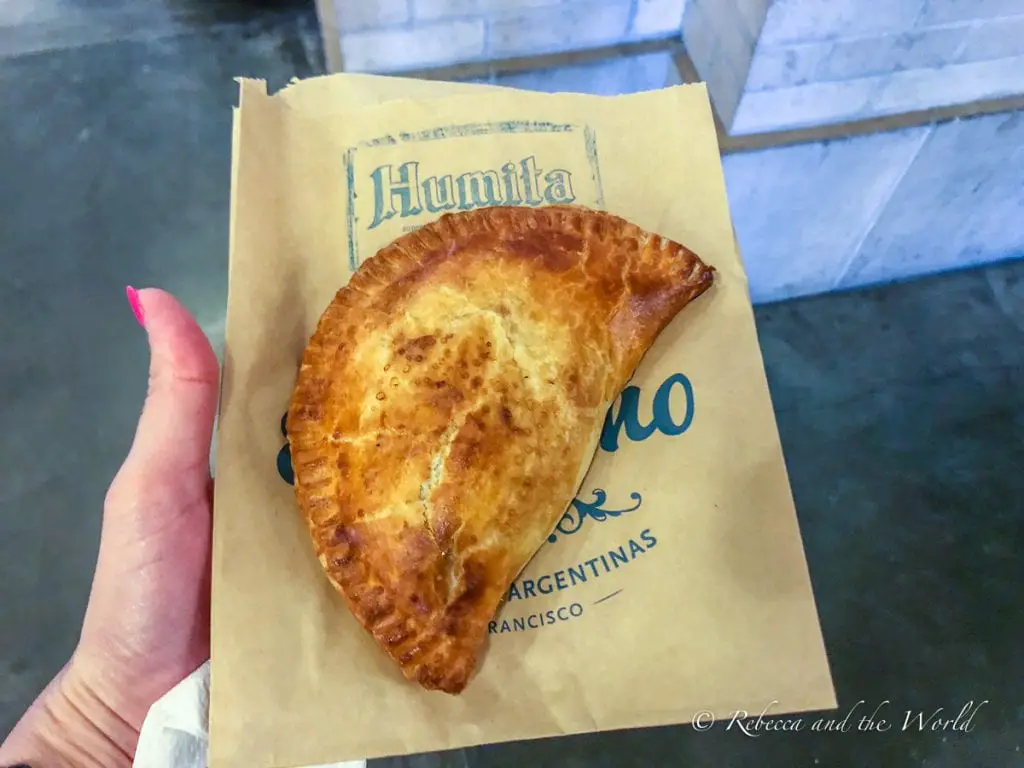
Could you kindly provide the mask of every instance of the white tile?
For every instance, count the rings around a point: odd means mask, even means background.
[[[818,71],[822,80],[841,80],[894,72],[899,70],[940,67],[954,62],[960,48],[971,29],[970,25],[960,25],[892,35],[883,35],[835,43],[832,53]]]
[[[769,7],[761,39],[765,43],[802,42],[840,37],[852,37],[872,32],[898,32],[911,29],[919,14],[922,0],[813,0],[776,0]]]
[[[420,26],[411,29],[379,30],[351,33],[342,36],[341,43],[343,59],[347,70],[357,72],[387,72],[424,66],[440,66],[479,58],[484,52],[484,22],[460,20]]]
[[[830,42],[788,46],[782,48],[758,47],[754,54],[746,86],[747,91],[783,88],[806,84],[816,80],[819,67],[832,51],[834,43]]]
[[[954,62],[958,50],[970,32],[970,25],[955,25],[950,27],[922,30],[897,35],[893,41],[895,53],[893,59],[894,69],[910,69],[940,67]]]
[[[690,0],[689,5],[698,5],[708,18],[718,37],[722,39],[730,38],[736,41],[731,47],[744,47],[751,49],[757,44],[757,35],[752,33],[750,26],[755,23],[754,19],[745,19],[742,11],[740,6],[759,2],[763,0]],[[750,12],[748,8],[746,12],[749,16]]]
[[[764,25],[769,4],[769,0],[729,0],[735,5],[737,13],[743,24],[744,29],[748,39],[756,42],[760,37],[762,29]]]
[[[521,11],[534,8],[557,5],[561,0],[411,0],[414,18],[426,20],[481,15],[492,17],[514,14]],[[372,0],[347,0],[351,2],[357,2],[370,4]]]
[[[858,138],[726,155],[723,161],[730,206],[755,301],[768,301],[829,290],[870,228],[878,212],[911,161],[926,129],[917,128],[894,133],[876,134]]]
[[[749,71],[754,53],[756,42],[748,37],[742,25],[736,23],[735,18],[731,25],[718,27],[717,32],[719,48],[715,55],[719,58],[725,58],[734,72],[741,74],[744,82]]]
[[[582,93],[605,96],[619,95],[666,87],[672,65],[671,56],[667,51],[631,57],[622,57],[594,64],[559,68],[497,77],[493,82],[497,85],[551,93],[560,92]]]
[[[493,21],[490,29],[491,55],[504,56],[571,50],[620,42],[626,34],[631,9],[629,0],[614,0],[596,6],[592,3],[580,3],[564,4],[556,8],[548,8],[525,12],[517,16]]]
[[[689,0],[684,14],[683,33],[684,44],[702,80],[707,84],[709,95],[719,116],[727,127],[731,125],[743,90],[753,53],[754,43],[748,36],[736,9],[729,0]]]
[[[413,18],[420,20],[434,20],[455,17],[463,17],[483,13],[487,4],[485,0],[411,0]],[[367,0],[347,0],[350,2],[371,5]]]
[[[685,9],[683,25],[683,38],[684,46],[702,78],[706,78],[707,74],[714,60],[714,56],[718,47],[718,34],[712,23],[712,19],[706,11],[703,3],[689,2]]]
[[[869,111],[875,114],[886,114],[899,111],[914,110],[965,103],[981,99],[995,98],[1024,93],[1024,57],[1018,57],[953,65],[938,69],[911,70],[891,74],[886,86],[871,103]]]
[[[970,32],[960,60],[965,62],[1024,56],[1024,15],[983,22],[976,25]]]
[[[751,70],[751,62],[754,57],[754,43],[747,39],[743,32],[734,27],[718,35],[718,46],[715,50],[712,67],[717,67],[724,64],[739,77],[740,88],[746,80],[746,76]]]
[[[744,80],[743,74],[735,70],[730,64],[730,60],[724,55],[714,60],[704,79],[707,85],[709,97],[718,115],[727,129],[731,128],[743,92]]]
[[[718,35],[736,29],[743,30],[744,26],[733,0],[690,0],[690,4],[699,6],[706,16]]]
[[[653,37],[680,32],[686,0],[637,0],[636,13],[632,24],[631,31],[633,37]]]
[[[1005,16],[1024,15],[1024,0],[926,0],[925,7],[920,20],[921,25],[941,24],[958,21],[996,18]]]
[[[909,277],[1024,255],[1024,196],[1021,192],[1020,166],[1024,144],[1024,112],[980,117],[937,125],[885,208],[841,282],[842,287]]]
[[[733,133],[740,134],[808,127],[845,120],[860,116],[874,94],[886,82],[883,76],[835,82],[815,83],[789,88],[745,93],[740,102],[732,129]]]
[[[346,32],[400,24],[409,20],[409,6],[407,0],[375,0],[375,2],[365,2],[365,0],[335,0],[335,14],[339,29]]]

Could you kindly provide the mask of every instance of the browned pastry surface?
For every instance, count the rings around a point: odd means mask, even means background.
[[[356,617],[409,678],[427,688],[459,693],[468,683],[494,614],[511,583],[544,542],[571,502],[592,461],[605,414],[661,330],[683,307],[710,287],[714,272],[687,249],[606,213],[559,206],[544,208],[489,208],[449,215],[404,236],[364,263],[324,312],[304,354],[287,421],[298,495],[321,565]]]

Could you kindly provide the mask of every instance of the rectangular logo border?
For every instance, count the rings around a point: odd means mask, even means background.
[[[354,273],[359,267],[356,227],[357,223],[355,179],[355,156],[358,149],[371,147],[475,136],[521,133],[527,134],[546,133],[583,133],[586,153],[591,173],[591,177],[597,191],[597,203],[599,208],[604,208],[604,194],[600,171],[595,129],[588,125],[562,124],[538,121],[513,120],[484,123],[473,123],[445,126],[413,132],[402,132],[384,135],[348,148],[344,153],[344,163],[346,168],[347,200],[348,209],[346,217],[348,240],[348,259],[350,268]]]

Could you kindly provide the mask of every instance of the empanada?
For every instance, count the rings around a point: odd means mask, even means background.
[[[451,693],[462,692],[475,668],[490,622],[512,582],[552,532],[582,483],[593,458],[606,413],[661,330],[683,307],[712,286],[713,270],[688,249],[609,214],[576,207],[556,206],[543,208],[495,207],[448,215],[398,239],[361,266],[323,314],[303,356],[287,420],[297,497],[323,568],[356,617],[411,681]]]

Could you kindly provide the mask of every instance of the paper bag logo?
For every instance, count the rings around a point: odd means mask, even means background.
[[[346,228],[349,268],[355,271],[363,260],[400,235],[446,213],[463,212],[493,206],[536,207],[557,204],[575,204],[604,208],[604,196],[595,130],[591,126],[528,120],[506,120],[441,126],[380,136],[346,148],[343,158],[346,187]],[[437,151],[437,143],[444,143],[444,151]]]
[[[555,571],[532,578],[521,578],[512,583],[506,596],[505,607],[517,601],[549,595],[584,584],[591,583],[628,565],[655,547],[658,541],[649,528],[645,528],[625,543],[607,551]],[[537,629],[558,622],[578,618],[584,614],[584,606],[578,600],[551,610],[545,610],[509,618],[500,616],[489,622],[488,634],[499,634]],[[622,593],[623,589],[618,588],[593,601],[590,605],[600,605]]]
[[[695,410],[694,390],[690,381],[683,373],[675,373],[664,380],[656,390],[652,400],[652,418],[646,424],[640,418],[641,388],[632,385],[625,387],[618,400],[618,408],[614,403],[607,412],[599,441],[599,449],[612,454],[619,449],[622,435],[632,442],[643,442],[657,433],[670,437],[681,435],[689,429],[693,421]],[[590,491],[592,498],[590,502],[575,498],[547,541],[554,544],[560,536],[569,536],[579,531],[588,520],[600,523],[634,512],[642,506],[642,495],[635,491],[629,494],[632,505],[618,504],[616,508],[607,508],[608,494],[604,489],[597,488]],[[277,470],[282,479],[289,484],[294,484],[294,475],[287,435],[285,414],[280,421],[280,430],[286,441],[277,456]],[[670,401],[675,390],[683,394],[682,404],[674,407]]]
[[[575,201],[572,173],[564,169],[545,170],[538,167],[536,157],[530,156],[516,162],[508,161],[498,169],[471,171],[457,175],[429,176],[421,180],[420,163],[416,161],[403,162],[398,168],[391,164],[379,166],[369,174],[373,187],[374,213],[368,229],[372,230],[396,216],[403,219],[418,216],[425,211],[434,214],[455,210],[466,211],[498,205],[534,207],[547,204],[568,204]]]

